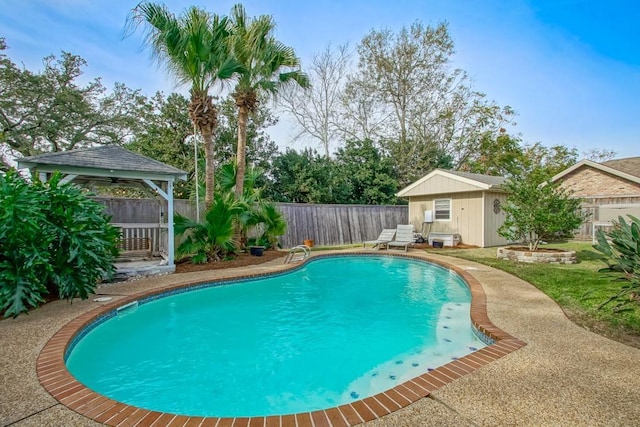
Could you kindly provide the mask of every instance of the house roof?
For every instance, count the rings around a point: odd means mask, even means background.
[[[436,169],[403,189],[397,193],[397,197],[404,197],[421,195],[442,194],[448,192],[438,188],[434,188],[426,192],[419,188],[426,182],[433,179],[438,176],[463,183],[468,185],[469,191],[488,190],[492,189],[499,190],[504,183],[506,179],[502,177],[480,174],[458,171],[440,169]]]
[[[635,183],[640,184],[640,157],[632,157],[630,158],[616,159],[598,163],[585,159],[557,174],[551,179],[554,182],[561,179],[569,174],[582,167],[590,167]]]
[[[640,157],[628,157],[630,158],[615,159],[606,161],[601,163],[601,164],[636,177],[640,177]]]
[[[48,153],[17,159],[19,168],[31,168],[35,167],[46,172],[57,170],[68,173],[88,174],[97,173],[104,176],[135,178],[146,178],[153,179],[165,177],[172,177],[172,179],[186,179],[186,172],[174,167],[114,145],[108,145],[68,151]]]

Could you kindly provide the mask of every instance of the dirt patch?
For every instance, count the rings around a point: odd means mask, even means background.
[[[177,262],[175,273],[185,273],[210,270],[243,267],[260,264],[280,258],[284,259],[288,252],[272,250],[263,251],[263,256],[253,256],[248,253],[240,253],[235,259],[212,262],[205,264],[193,264],[188,260]]]

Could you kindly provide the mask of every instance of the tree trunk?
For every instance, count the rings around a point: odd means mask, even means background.
[[[205,92],[191,93],[191,98],[189,106],[189,116],[192,122],[200,132],[203,138],[205,151],[205,208],[208,209],[212,205],[214,194],[214,175],[215,169],[213,143],[213,133],[216,128],[218,123],[217,114],[217,110],[214,105],[212,97]]]
[[[244,181],[246,165],[246,145],[247,135],[248,115],[249,111],[247,106],[239,106],[238,113],[238,130],[237,153],[236,157],[237,165],[236,178],[235,193],[238,198],[242,197],[244,186]]]
[[[215,165],[214,161],[213,138],[212,132],[206,130],[201,133],[204,141],[205,157],[206,164],[205,167],[205,208],[208,209],[213,202],[214,192],[214,183]]]

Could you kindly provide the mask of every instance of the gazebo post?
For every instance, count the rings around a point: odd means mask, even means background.
[[[174,232],[173,217],[174,213],[173,196],[173,180],[167,180],[167,190],[166,192],[150,180],[144,179],[143,181],[158,194],[167,201],[168,208],[167,211],[167,229],[168,233],[167,252],[168,252],[167,257],[168,266],[175,267],[174,260]]]
[[[167,181],[168,208],[167,213],[168,239],[167,245],[168,257],[168,266],[174,266],[174,248],[175,244],[174,231],[174,225],[173,221],[174,213],[173,183],[172,181],[171,181]]]

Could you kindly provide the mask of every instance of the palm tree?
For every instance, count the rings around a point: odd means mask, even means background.
[[[214,167],[213,135],[218,123],[218,113],[209,92],[215,85],[229,80],[240,70],[239,65],[229,53],[229,20],[196,7],[189,7],[179,18],[170,12],[165,5],[144,1],[133,9],[128,19],[129,29],[134,30],[141,24],[147,24],[146,43],[151,49],[153,57],[161,64],[165,65],[170,73],[174,75],[179,83],[190,85],[190,94],[189,115],[195,129],[200,132],[204,141],[205,155],[205,206],[210,206],[213,201],[214,187]]]
[[[256,111],[260,97],[266,95],[276,95],[283,85],[296,84],[304,88],[309,87],[309,80],[306,74],[300,72],[300,61],[291,47],[286,46],[274,38],[272,34],[276,24],[270,15],[262,15],[254,19],[249,19],[242,5],[238,4],[232,8],[231,19],[232,25],[230,41],[232,54],[241,65],[237,83],[233,94],[238,110],[237,170],[235,192],[239,197],[243,192],[246,163],[245,153],[246,149],[248,115]]]

